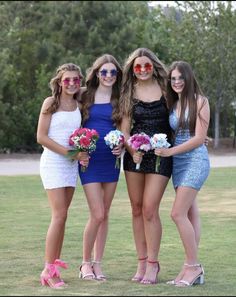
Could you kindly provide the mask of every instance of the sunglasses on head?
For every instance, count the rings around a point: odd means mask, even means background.
[[[143,68],[145,72],[149,72],[152,71],[153,66],[151,65],[153,64],[147,63],[143,64],[136,64],[133,69],[134,69],[134,72],[137,73],[141,73],[141,72]]]
[[[73,78],[66,78],[63,80],[62,81],[65,86],[68,86],[72,80],[73,84],[79,85],[81,80],[80,81],[80,77],[75,77]]]
[[[106,70],[108,69],[104,69],[100,70],[100,72],[101,76],[106,77],[108,76],[108,73],[110,73],[110,76],[113,77],[117,76],[117,70],[116,69]]]

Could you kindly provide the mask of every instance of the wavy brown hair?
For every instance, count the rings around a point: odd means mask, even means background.
[[[59,84],[63,75],[66,71],[77,71],[79,76],[82,81],[83,77],[80,67],[78,65],[71,63],[67,63],[58,67],[56,71],[56,75],[52,78],[49,84],[51,89],[52,93],[53,100],[51,105],[48,107],[44,113],[55,113],[59,107],[60,103],[61,93],[62,92],[60,84]],[[78,100],[79,92],[75,94],[74,94],[73,98],[76,100]]]
[[[164,96],[166,95],[167,75],[167,71],[166,67],[158,58],[152,51],[146,48],[139,48],[132,52],[126,60],[123,69],[123,76],[121,89],[120,110],[120,119],[124,115],[131,116],[133,105],[133,101],[134,85],[136,82],[136,78],[133,72],[133,65],[136,58],[145,56],[149,58],[153,65],[153,79],[157,80],[158,83]]]
[[[178,125],[178,129],[189,129],[191,135],[195,134],[195,130],[197,115],[197,101],[201,95],[203,99],[202,105],[200,106],[200,110],[205,104],[207,99],[205,98],[201,89],[198,83],[190,64],[184,61],[174,61],[171,65],[169,69],[168,75],[167,92],[167,104],[170,111],[174,109],[179,98],[178,95],[173,89],[171,85],[171,76],[172,72],[176,69],[180,72],[184,80],[185,85],[182,92],[180,96],[180,105],[181,111]],[[188,111],[188,113],[185,112]]]
[[[112,55],[108,54],[104,54],[96,59],[93,64],[92,67],[87,70],[86,83],[86,90],[82,93],[80,102],[82,106],[81,110],[82,116],[82,124],[89,118],[89,110],[90,106],[94,104],[95,98],[95,93],[99,85],[99,80],[97,76],[98,71],[104,64],[108,63],[112,63],[116,66],[117,70],[117,75],[116,80],[112,87],[111,102],[112,108],[113,106],[112,119],[116,127],[119,123],[119,110],[118,112],[119,104],[120,92],[122,77],[122,69],[120,65],[116,59]]]

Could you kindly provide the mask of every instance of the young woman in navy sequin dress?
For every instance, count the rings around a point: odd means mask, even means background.
[[[183,61],[177,61],[171,65],[168,78],[167,93],[168,106],[170,110],[169,121],[175,135],[174,140],[174,147],[166,149],[156,149],[155,153],[160,156],[165,157],[173,156],[173,166],[172,179],[176,194],[175,200],[173,206],[171,216],[177,227],[182,241],[185,253],[184,265],[180,272],[174,280],[167,282],[177,286],[190,286],[194,284],[202,284],[204,281],[204,272],[202,267],[198,260],[198,246],[200,239],[200,221],[196,198],[199,191],[208,177],[210,167],[207,148],[205,144],[210,117],[210,112],[208,100],[203,95],[198,84],[190,65]],[[189,214],[190,210],[193,213]]]
[[[122,76],[122,70],[116,59],[112,55],[105,54],[97,59],[89,70],[86,80],[86,88],[81,96],[82,114],[82,126],[87,128],[96,129],[99,134],[96,150],[91,154],[87,170],[83,172],[79,169],[79,174],[87,200],[90,212],[89,219],[85,227],[83,238],[83,261],[80,270],[80,277],[84,279],[88,279],[107,280],[102,272],[101,267],[101,263],[104,251],[108,229],[108,219],[110,207],[114,196],[119,177],[120,171],[115,165],[117,156],[120,156],[122,149],[121,145],[112,150],[106,144],[104,138],[109,131],[117,129],[118,121],[118,103],[120,95],[120,88]]]
[[[167,107],[165,98],[167,78],[167,72],[165,67],[152,51],[145,48],[139,48],[132,53],[126,61],[123,71],[123,79],[121,92],[120,109],[122,119],[121,129],[125,136],[126,141],[125,146],[126,150],[123,164],[128,191],[132,209],[132,216],[133,232],[136,248],[138,260],[138,265],[136,273],[131,280],[145,284],[157,284],[157,276],[160,269],[158,260],[162,231],[162,227],[159,212],[160,203],[165,190],[172,173],[172,157],[165,158],[161,158],[160,169],[157,173],[155,169],[156,157],[153,150],[144,154],[134,151],[127,143],[128,138],[134,134],[143,132],[151,137],[157,133],[163,133],[167,134],[168,142],[171,142],[171,129],[169,123],[169,112]],[[136,163],[140,163],[140,169],[136,170]]]

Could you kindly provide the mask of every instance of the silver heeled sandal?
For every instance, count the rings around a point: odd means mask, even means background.
[[[83,261],[81,265],[80,266],[79,270],[80,270],[79,274],[79,278],[83,279],[84,280],[94,280],[95,278],[95,276],[93,272],[92,272],[93,270],[91,264],[91,262],[89,262]],[[82,267],[85,265],[90,265],[91,267],[91,269],[92,271],[88,273],[83,273],[82,271]]]
[[[97,265],[95,264],[101,265],[101,262],[99,261],[93,261],[92,264],[93,262],[92,266],[93,272],[96,280],[102,281],[106,281],[106,276],[103,274],[96,274],[94,270],[94,264]]]
[[[185,263],[184,265],[190,267],[199,267],[201,268],[201,272],[195,277],[193,278],[191,282],[185,281],[187,280],[182,279],[175,284],[176,287],[186,287],[196,285],[203,285],[204,283],[204,270],[201,264],[189,264]]]

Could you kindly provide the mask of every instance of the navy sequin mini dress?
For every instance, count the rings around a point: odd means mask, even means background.
[[[151,102],[145,102],[134,98],[134,104],[132,112],[132,118],[133,120],[130,135],[143,132],[151,137],[155,134],[160,133],[165,133],[167,136],[168,142],[171,143],[171,129],[169,123],[169,113],[166,104],[165,98],[162,96],[160,100],[156,100]],[[160,168],[159,172],[155,172],[156,157],[157,157],[154,153],[154,149],[145,153],[143,157],[142,161],[140,165],[140,169],[136,169],[136,165],[133,161],[132,157],[127,150],[125,153],[123,160],[123,167],[125,171],[139,172],[144,173],[150,173],[163,175],[169,178],[171,177],[172,169],[172,157],[161,157],[160,164]]]
[[[184,186],[193,188],[197,190],[201,190],[200,189],[207,178],[209,174],[210,166],[207,148],[204,143],[198,147],[187,152],[179,154],[173,156],[173,163],[172,180],[174,188],[176,188],[179,186]],[[187,141],[191,138],[189,130],[183,130],[179,129],[175,138],[174,145],[175,146],[179,145]],[[169,119],[170,125],[173,130],[176,131],[178,124],[178,120],[175,109],[170,114]]]

